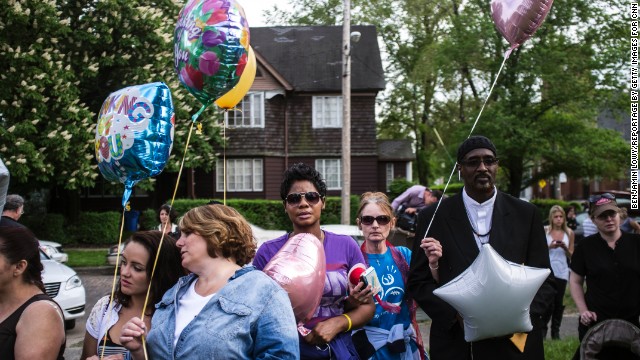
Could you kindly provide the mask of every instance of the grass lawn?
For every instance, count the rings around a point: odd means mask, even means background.
[[[544,351],[546,360],[567,360],[572,358],[579,344],[577,337],[569,337],[559,340],[544,340]]]
[[[91,249],[65,249],[65,252],[68,253],[69,261],[65,264],[71,267],[83,267],[106,266],[107,264],[106,260],[107,250],[106,248],[93,248]]]

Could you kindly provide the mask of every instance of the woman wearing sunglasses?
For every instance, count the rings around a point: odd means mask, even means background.
[[[363,233],[365,240],[361,247],[366,265],[374,267],[382,288],[378,290],[375,316],[362,330],[353,332],[353,340],[361,359],[427,359],[416,318],[417,305],[404,289],[408,275],[411,256],[411,250],[402,246],[395,247],[387,240],[396,220],[393,216],[393,210],[386,195],[380,192],[367,192],[362,195],[356,221],[359,228]],[[433,243],[434,252],[432,256],[439,257],[443,254],[439,243]]]
[[[300,351],[301,359],[358,359],[358,355],[353,345],[350,334],[351,330],[362,326],[372,319],[375,309],[372,297],[371,287],[360,283],[351,289],[347,277],[348,271],[356,265],[364,263],[364,259],[355,241],[350,237],[320,230],[320,218],[325,205],[326,185],[319,172],[305,164],[299,163],[292,166],[285,172],[280,191],[285,211],[293,224],[293,232],[264,243],[258,250],[252,264],[262,270],[265,266],[290,237],[302,233],[310,233],[317,237],[323,244],[326,260],[326,275],[322,299],[311,320],[304,325],[311,332],[306,335],[299,335]]]

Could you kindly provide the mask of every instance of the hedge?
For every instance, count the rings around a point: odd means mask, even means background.
[[[58,242],[64,245],[106,246],[118,242],[122,214],[118,212],[82,212],[79,217],[77,222],[68,223],[61,214],[50,213],[43,215],[26,215],[21,218],[21,222],[30,228],[38,238]],[[251,223],[266,229],[292,231],[292,224],[284,210],[282,202],[278,200],[255,200],[229,199],[227,205],[235,208]],[[341,224],[341,197],[327,197],[321,220],[321,224]],[[579,210],[582,206],[578,203],[552,199],[535,199],[530,202],[538,207],[543,221],[547,221],[549,209],[554,205],[559,205],[566,209],[571,204]],[[155,229],[158,223],[156,209],[147,209],[141,212],[139,220],[139,230]],[[180,216],[192,208],[208,203],[209,199],[175,199],[174,207]],[[351,195],[351,224],[355,224],[355,218],[359,203],[359,196]],[[126,239],[131,233],[125,230],[122,239]],[[447,190],[452,189],[451,184]]]

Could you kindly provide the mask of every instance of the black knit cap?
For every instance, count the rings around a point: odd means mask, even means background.
[[[473,150],[478,149],[486,149],[491,150],[496,157],[497,152],[495,147],[493,143],[486,137],[479,135],[468,137],[459,147],[457,153],[457,160],[459,164],[463,160],[464,156]]]

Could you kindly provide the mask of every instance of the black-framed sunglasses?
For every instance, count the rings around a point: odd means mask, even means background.
[[[589,202],[592,204],[597,202],[602,199],[608,199],[614,201],[616,200],[615,196],[613,194],[609,193],[602,193],[604,194],[591,195],[589,198]]]
[[[364,225],[372,225],[375,220],[380,225],[388,225],[391,220],[390,216],[384,215],[374,217],[372,216],[361,216],[360,218],[360,222]]]
[[[493,166],[499,162],[499,159],[495,157],[489,157],[487,158],[473,158],[466,160],[461,160],[459,164],[473,168],[478,168],[482,162],[487,167]]]
[[[306,202],[310,205],[314,205],[318,203],[322,198],[321,194],[317,192],[302,192],[300,193],[291,193],[286,196],[285,200],[287,204],[294,205],[298,204],[302,201],[302,197],[304,196]]]

